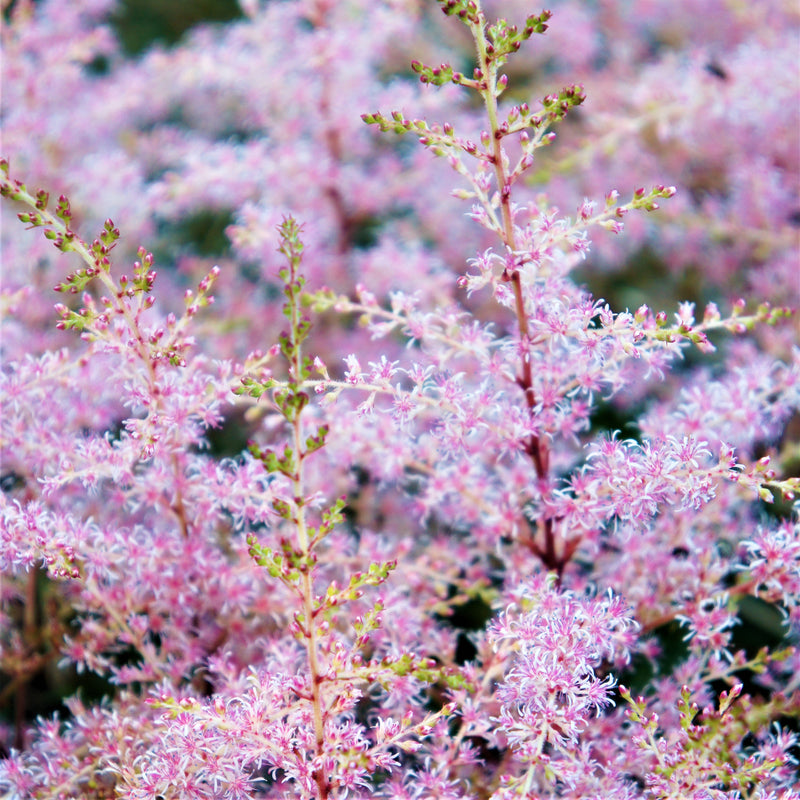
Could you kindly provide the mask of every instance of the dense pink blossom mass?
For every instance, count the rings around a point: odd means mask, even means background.
[[[194,25],[171,45],[153,43],[133,55],[120,44],[121,1],[18,0],[4,4],[0,426],[0,797],[26,800],[240,800],[262,798],[322,800],[799,800],[800,721],[800,346],[800,13],[786,0],[554,1],[547,12],[520,0],[242,0],[235,20]]]

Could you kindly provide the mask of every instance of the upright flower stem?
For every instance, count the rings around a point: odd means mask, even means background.
[[[304,572],[302,576],[302,594],[303,612],[306,623],[305,639],[309,665],[315,738],[317,746],[317,753],[321,754],[324,743],[324,724],[320,686],[320,670],[316,627],[314,623],[313,592],[313,582],[310,572]],[[296,478],[293,482],[295,496],[298,500],[304,497],[302,423],[299,415],[293,420],[293,435],[295,451],[298,455],[298,461]],[[297,506],[297,538],[300,548],[306,557],[311,551],[306,519],[304,503],[301,499]],[[321,797],[327,796],[327,791],[322,790],[321,776],[317,774],[316,779],[321,788]],[[300,348],[298,344],[297,352],[298,364],[300,357]]]
[[[517,249],[511,210],[511,197],[509,176],[506,169],[507,158],[502,143],[498,112],[497,62],[489,58],[485,28],[486,22],[481,11],[477,22],[472,23],[471,27],[476,44],[480,74],[478,78],[480,92],[483,98],[489,122],[493,164],[497,183],[502,222],[502,238],[507,250],[507,264],[502,278],[511,284],[515,302],[515,310],[519,332],[521,361],[517,382],[524,392],[529,413],[534,414],[536,402],[530,357],[531,342],[520,274],[514,256]],[[543,523],[544,547],[531,540],[531,548],[541,559],[547,568],[555,570],[560,575],[566,562],[557,556],[552,520],[548,518]],[[549,454],[546,446],[539,436],[532,434],[525,443],[525,449],[532,461],[539,481],[546,482],[549,470]]]
[[[289,272],[286,283],[287,307],[290,320],[289,347],[289,392],[294,395],[294,401],[285,406],[291,424],[296,466],[291,479],[295,504],[295,527],[298,547],[307,563],[313,547],[309,534],[306,510],[303,460],[308,456],[303,437],[302,410],[304,402],[295,402],[303,396],[301,387],[307,376],[303,360],[302,344],[309,321],[303,316],[300,306],[303,281],[299,273],[303,244],[299,241],[300,226],[293,220],[286,220],[281,228],[283,243],[281,250],[289,261]],[[314,732],[317,756],[321,755],[324,748],[324,713],[320,687],[322,682],[315,620],[313,579],[310,567],[302,571],[300,589],[303,612],[303,623],[301,627],[307,652]],[[315,770],[314,775],[320,800],[328,797],[329,791],[324,773]]]

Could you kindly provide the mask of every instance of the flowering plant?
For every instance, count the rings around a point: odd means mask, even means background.
[[[18,218],[81,265],[56,281],[58,323],[50,325],[45,283],[61,264],[15,243],[7,249],[21,265],[4,288],[2,571],[4,700],[16,697],[0,785],[13,798],[627,798],[796,797],[800,595],[800,526],[790,507],[799,485],[790,429],[800,407],[800,354],[792,342],[792,310],[777,300],[791,292],[791,236],[780,231],[763,248],[756,273],[776,275],[760,306],[718,294],[697,316],[695,302],[682,302],[673,316],[642,303],[631,313],[595,297],[575,278],[590,250],[589,230],[611,237],[681,194],[661,183],[623,195],[607,187],[568,217],[534,183],[548,177],[554,197],[608,175],[604,165],[561,181],[601,143],[591,121],[567,127],[588,94],[579,83],[525,102],[513,95],[513,63],[551,24],[551,12],[528,15],[518,27],[488,14],[476,0],[439,0],[453,28],[467,34],[477,63],[459,70],[459,39],[450,64],[411,63],[421,88],[376,77],[347,43],[366,45],[376,26],[359,27],[357,3],[242,4],[249,17],[216,40],[207,30],[173,53],[155,51],[133,70],[123,61],[97,82],[107,132],[125,128],[114,98],[147,75],[181,74],[200,53],[236,46],[235,59],[278,59],[257,112],[230,98],[227,123],[196,98],[182,109],[201,133],[180,133],[151,115],[132,154],[117,155],[165,225],[200,204],[238,209],[229,233],[242,269],[207,268],[199,254],[177,257],[179,270],[156,275],[154,255],[141,247],[130,270],[121,226],[100,215],[96,239],[85,240],[76,212],[67,197],[27,189],[3,160],[0,193],[22,207]],[[9,47],[39,57],[33,76],[52,74],[46,17],[25,5],[13,10]],[[81,59],[116,58],[108,32],[89,25],[102,4],[64,13]],[[436,115],[452,104],[451,122],[429,122],[400,110],[364,112],[358,131],[330,93],[345,84],[363,102],[415,104]],[[27,723],[24,703],[47,670],[62,674],[65,711]],[[756,609],[777,614],[778,637],[759,648],[737,642],[736,630]],[[97,177],[140,235],[153,224],[118,186],[106,165],[84,183],[84,195]],[[439,226],[442,163],[459,174],[454,201],[470,203],[467,219]],[[413,7],[367,3],[385,37],[416,30]],[[773,194],[788,208],[792,155],[775,142]],[[733,244],[717,281],[747,286],[754,276],[733,278],[758,236]],[[306,38],[317,65],[302,69],[280,60],[289,32]],[[402,144],[376,144],[377,130],[416,137],[438,160],[422,163]],[[677,137],[676,107],[665,101],[646,120]],[[267,134],[204,147],[228,123]],[[26,162],[20,120],[24,98],[14,97],[11,145]],[[562,128],[576,155],[545,155]],[[695,252],[703,241],[694,224],[673,216]],[[273,120],[285,91],[302,107]],[[466,268],[451,272],[463,241],[473,248]],[[679,245],[668,232],[659,244],[666,265]],[[698,196],[697,218],[714,218],[714,203]],[[601,77],[612,84],[620,66],[614,59]],[[217,62],[207,80],[228,80]]]

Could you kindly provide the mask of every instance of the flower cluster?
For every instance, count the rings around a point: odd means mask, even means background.
[[[635,642],[635,621],[629,617],[617,597],[582,600],[567,592],[552,591],[554,577],[551,573],[530,586],[523,584],[515,589],[523,608],[502,614],[489,626],[488,639],[496,651],[506,651],[511,665],[495,693],[502,707],[496,731],[506,736],[517,757],[531,765],[551,764],[559,751],[576,749],[590,719],[615,702],[610,695],[615,683],[612,675],[598,676],[596,671],[605,664],[624,663],[629,660],[629,646]],[[529,768],[525,781],[529,788],[535,773]]]
[[[557,1],[554,13],[478,0],[241,1],[241,16],[225,25],[196,27],[172,47],[152,46],[133,59],[118,42],[121,13],[114,0],[69,3],[12,3],[5,12],[2,201],[34,234],[22,234],[13,213],[3,216],[0,526],[0,792],[11,798],[418,800],[796,798],[800,691],[800,520],[797,515],[800,354],[796,340],[797,132],[796,17],[778,0],[761,8],[703,0],[669,4]]]

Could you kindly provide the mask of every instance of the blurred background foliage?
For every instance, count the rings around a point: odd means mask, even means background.
[[[126,53],[131,56],[137,56],[156,43],[170,46],[178,43],[186,31],[201,23],[224,23],[243,17],[239,3],[234,0],[150,0],[121,0],[117,11],[111,18],[112,25]]]

